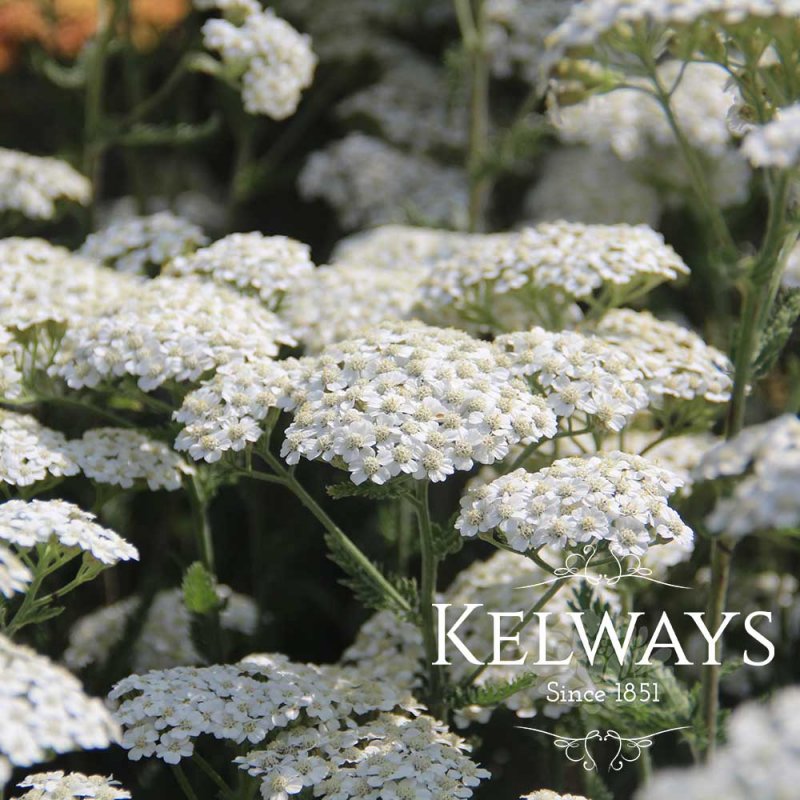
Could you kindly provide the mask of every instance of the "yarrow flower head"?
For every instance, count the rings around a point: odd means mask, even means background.
[[[145,482],[151,491],[162,489],[173,491],[181,487],[184,476],[191,474],[194,470],[180,456],[164,443],[150,438],[137,431],[121,428],[99,428],[87,431],[81,438],[69,442],[68,451],[84,475],[98,483],[119,486],[124,489],[132,488],[137,482]]]
[[[174,418],[185,426],[176,438],[175,448],[180,451],[187,451],[193,459],[216,462],[228,451],[239,452],[258,441],[264,431],[261,425],[271,409],[280,407],[290,391],[286,367],[297,362],[290,360],[277,362],[267,358],[251,362],[236,362],[221,366],[213,377],[185,397],[181,406],[174,414]]]
[[[731,494],[720,499],[706,521],[710,531],[739,537],[760,531],[794,527],[800,522],[800,499],[797,492],[797,486],[800,479],[800,420],[792,415],[784,415],[766,423],[746,428],[731,440],[721,443],[707,452],[697,467],[695,473],[695,480],[711,480],[722,477],[742,477],[736,484]]]
[[[309,352],[316,352],[331,344],[351,337],[368,327],[379,327],[382,322],[406,319],[413,315],[418,298],[418,287],[426,274],[425,270],[417,266],[410,266],[406,269],[384,269],[368,263],[346,261],[321,267],[296,284],[288,294],[280,315]]]
[[[370,266],[376,269],[404,272],[409,270],[430,269],[443,259],[450,257],[461,251],[473,239],[470,235],[452,231],[430,228],[391,224],[380,226],[345,237],[337,243],[333,253],[333,263]]]
[[[752,130],[746,135],[742,144],[742,150],[754,167],[776,167],[782,169],[792,169],[800,164],[800,103],[778,110],[773,120]]]
[[[47,760],[54,753],[63,753],[75,750],[105,748],[118,738],[119,728],[102,702],[87,696],[78,680],[66,670],[26,647],[18,645],[0,634],[0,713],[4,722],[0,727],[0,761],[5,760],[16,766],[27,766]]]
[[[91,185],[88,179],[64,161],[54,158],[37,156],[0,147],[0,212],[6,211],[17,212],[31,219],[50,219],[54,217],[58,201],[70,201],[85,206],[91,197]]]
[[[693,533],[667,503],[667,499],[681,484],[681,478],[641,457],[616,451],[593,456],[560,459],[535,474],[519,469],[468,491],[462,500],[456,527],[464,537],[496,531],[515,550],[522,552],[546,546],[573,549],[587,544],[606,547],[617,557],[643,557],[651,545],[671,540],[692,540]]]
[[[727,741],[706,764],[688,769],[659,771],[636,795],[636,800],[674,800],[677,796],[688,800],[704,800],[723,796],[727,800],[782,800],[796,795],[800,774],[800,752],[798,722],[800,718],[800,688],[791,687],[777,692],[767,705],[753,702],[742,705],[733,711],[727,725]]]
[[[199,227],[167,211],[162,211],[151,215],[124,217],[89,235],[80,249],[81,254],[122,272],[136,274],[157,274],[163,265],[171,259],[192,251],[208,242],[207,237]]]
[[[642,23],[658,29],[670,28],[678,32],[687,27],[698,24],[707,24],[715,30],[725,30],[727,26],[768,22],[770,18],[794,20],[798,11],[794,0],[694,0],[690,2],[683,0],[581,0],[572,6],[566,18],[549,37],[548,44],[554,61],[566,54],[584,55],[595,47],[602,51],[604,45],[612,44],[623,50],[632,26]],[[660,39],[649,33],[652,40]]]
[[[119,782],[110,777],[72,772],[55,771],[28,775],[17,787],[28,790],[17,800],[82,800],[91,798],[93,800],[130,800],[131,794],[120,786]]]
[[[410,622],[398,620],[390,611],[381,611],[371,617],[361,628],[354,642],[343,654],[342,663],[356,666],[374,679],[417,690],[421,686],[425,653],[420,629]],[[566,614],[571,608],[570,592],[566,591],[556,595],[546,606],[552,613],[552,622],[547,631],[547,647],[552,660],[565,663],[536,666],[536,680],[528,687],[507,698],[500,704],[522,718],[528,718],[542,712],[549,717],[557,717],[569,710],[569,704],[547,702],[547,684],[554,680],[565,687],[584,690],[594,685],[586,666],[574,659],[568,664],[563,662],[575,646],[575,631],[570,627]],[[475,562],[459,574],[448,588],[437,597],[437,602],[447,603],[457,610],[469,603],[480,603],[488,610],[517,608],[525,587],[551,580],[553,576],[531,561],[509,552],[497,552],[487,560]],[[475,611],[458,626],[458,638],[478,659],[492,652],[494,645],[492,616]],[[521,658],[525,652],[538,653],[540,645],[540,627],[532,623],[521,630],[519,643],[508,642],[502,657],[509,662]],[[531,666],[523,664],[512,669],[508,666],[489,664],[475,681],[477,687],[499,683],[530,673]],[[476,721],[486,724],[496,707],[471,705],[455,709],[455,722],[462,727]],[[459,656],[447,668],[449,677],[455,684],[468,679],[475,667]],[[613,610],[619,610],[619,598],[611,588],[597,586],[594,596]]]
[[[462,170],[443,166],[426,156],[406,153],[374,137],[355,132],[311,155],[300,174],[299,187],[304,199],[323,199],[335,209],[342,225],[349,229],[393,223],[405,223],[423,220],[427,225],[460,228],[465,228],[468,190],[466,176]]]
[[[587,428],[596,423],[605,429],[619,431],[634,414],[648,406],[648,395],[640,384],[644,378],[635,361],[621,348],[598,337],[574,332],[551,333],[539,327],[530,331],[499,336],[495,343],[507,351],[511,359],[513,373],[532,378],[538,391],[544,394],[550,406],[558,418],[571,419],[577,412],[585,419]]]
[[[543,223],[515,234],[497,234],[481,237],[469,257],[460,252],[445,262],[439,262],[421,288],[423,306],[431,310],[452,306],[469,311],[485,305],[487,297],[520,294],[521,302],[530,304],[534,312],[541,305],[565,306],[565,301],[580,300],[602,306],[609,303],[618,304],[667,280],[673,280],[690,271],[675,251],[665,243],[662,235],[643,225],[587,225],[560,221],[555,223]],[[564,327],[560,316],[554,322],[556,327]]]
[[[519,800],[588,800],[584,797],[571,794],[560,794],[550,790],[542,789],[543,790],[538,790],[523,796]]]
[[[191,278],[163,276],[142,284],[125,300],[103,312],[89,317],[67,331],[50,373],[63,378],[71,388],[94,387],[105,381],[113,381],[128,376],[134,377],[141,391],[150,392],[168,381],[182,382],[196,381],[221,364],[275,356],[281,344],[294,344],[294,340],[279,319],[253,298],[245,297],[225,287]]]
[[[262,780],[261,793],[264,800],[285,800],[307,788],[312,789],[315,797],[343,800],[393,798],[410,800],[418,798],[469,798],[482,779],[490,777],[489,771],[477,767],[466,755],[470,748],[461,738],[448,731],[445,725],[425,715],[414,718],[394,713],[381,713],[375,719],[362,722],[348,721],[318,725],[309,729],[283,731],[263,750],[254,751],[236,759],[241,768]]]
[[[675,323],[658,319],[648,312],[639,312],[628,309],[615,309],[604,315],[594,328],[595,334],[627,351],[645,376],[644,385],[654,405],[662,405],[666,399],[689,401],[697,398],[712,404],[726,403],[731,395],[733,367],[727,356],[720,351],[704,342],[701,337],[689,329]]]
[[[511,375],[508,358],[498,349],[458,331],[429,327],[417,322],[386,324],[380,329],[326,348],[318,358],[306,360],[288,372],[293,388],[294,420],[288,428],[281,454],[292,465],[301,458],[329,460],[347,470],[355,484],[370,481],[380,484],[400,475],[440,482],[455,471],[471,469],[474,463],[491,463],[505,457],[513,444],[533,442],[556,434],[556,418],[543,399],[533,395],[522,380]]]
[[[61,433],[45,427],[32,416],[9,411],[0,410],[0,481],[15,486],[27,486],[43,480],[49,476],[60,477],[78,474],[79,467],[69,452],[66,438]]]
[[[138,551],[117,534],[97,524],[93,515],[64,500],[32,501],[10,500],[0,505],[0,539],[15,546],[16,550],[24,550],[54,540],[69,551],[83,552],[102,564],[111,565],[127,560],[138,560]]]
[[[646,183],[633,167],[605,152],[589,147],[570,147],[552,151],[543,161],[542,172],[533,189],[525,196],[525,214],[535,222],[566,220],[572,222],[599,224],[612,224],[619,223],[656,225],[661,215],[663,204],[656,189]],[[575,191],[575,186],[580,186],[580,191]]]
[[[9,599],[16,593],[25,592],[33,577],[30,571],[16,555],[4,545],[0,544],[0,594]],[[4,781],[0,777],[0,785]]]
[[[262,9],[258,3],[236,3],[213,4],[226,17],[207,20],[203,26],[203,41],[206,49],[220,54],[221,62],[213,71],[220,71],[228,80],[240,82],[243,104],[248,113],[266,115],[277,120],[285,119],[295,112],[304,89],[311,85],[317,60],[311,48],[311,38],[300,33],[269,9]]]
[[[131,666],[138,673],[167,668],[202,664],[205,660],[192,641],[191,616],[185,605],[181,589],[168,589],[156,593],[146,611],[141,628],[131,647]],[[130,597],[82,617],[72,627],[69,634],[69,644],[62,659],[70,669],[79,670],[92,665],[104,666],[110,654],[123,638],[127,625],[142,606],[141,598]],[[254,634],[258,621],[258,609],[252,598],[232,591],[228,586],[218,585],[215,590],[223,606],[219,612],[220,624],[223,630],[248,635]]]
[[[572,0],[547,0],[543,2],[529,3],[524,0],[487,0],[485,11],[487,28],[486,37],[493,73],[499,77],[507,77],[516,73],[529,82],[535,83],[539,80],[546,34],[562,21],[569,10]]]
[[[241,292],[254,295],[270,310],[276,310],[285,294],[313,271],[314,265],[311,260],[309,246],[284,236],[265,236],[257,232],[232,234],[186,256],[180,256],[167,263],[164,273],[174,275],[196,275],[209,278],[219,283],[229,285]]]
[[[349,96],[337,106],[337,115],[347,120],[359,120],[368,119],[387,141],[416,153],[450,151],[459,152],[466,144],[468,127],[464,92],[455,92],[445,70],[416,55],[409,54],[392,60],[378,81]]]
[[[676,146],[675,135],[663,109],[655,98],[644,90],[648,84],[634,79],[632,88],[590,96],[579,103],[563,107],[552,104],[549,115],[564,142],[590,144],[593,148],[613,151],[624,162]],[[671,109],[685,138],[708,158],[718,158],[730,150],[733,144],[728,124],[728,112],[738,98],[738,93],[729,87],[730,73],[718,64],[687,63],[671,58],[658,66],[658,79],[671,90]]]
[[[17,398],[23,393],[23,378],[22,369],[25,358],[24,350],[11,333],[4,326],[0,325],[0,398],[12,400]]]
[[[72,253],[65,248],[51,244],[42,239],[14,237],[0,240],[0,323],[9,328],[24,329],[49,322],[69,323],[78,321],[134,291],[138,281],[130,276],[117,274],[100,266],[90,259]]]
[[[129,676],[115,685],[109,696],[117,706],[115,715],[124,728],[123,744],[131,760],[155,756],[170,764],[176,764],[193,753],[196,739],[204,734],[241,744],[262,742],[273,732],[292,725],[298,731],[300,722],[312,726],[374,712],[404,712],[410,715],[419,714],[420,706],[407,691],[366,680],[362,674],[337,667],[296,664],[280,654],[252,655],[235,664],[204,667],[178,667]]]

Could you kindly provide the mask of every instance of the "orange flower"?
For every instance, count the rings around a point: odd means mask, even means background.
[[[19,46],[35,41],[58,56],[74,57],[97,29],[98,0],[0,0],[0,73],[13,66]],[[148,49],[157,44],[160,35],[178,25],[189,14],[191,0],[130,0],[132,28],[131,34],[134,45],[140,49]]]

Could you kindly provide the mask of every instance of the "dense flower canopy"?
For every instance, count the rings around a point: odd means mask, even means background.
[[[14,765],[27,766],[44,761],[50,752],[62,753],[80,749],[104,748],[117,739],[118,727],[101,701],[87,696],[83,691],[80,682],[64,669],[26,647],[14,643],[0,634],[0,709],[4,723],[0,728],[0,783],[2,779],[3,760]]]
[[[506,456],[512,444],[533,442],[556,434],[555,416],[543,399],[533,395],[521,379],[511,376],[508,358],[496,348],[458,331],[430,327],[417,323],[397,323],[326,348],[318,358],[288,372],[293,391],[294,415],[281,451],[289,464],[297,463],[301,457],[341,463],[356,484],[368,480],[380,484],[402,474],[439,482],[457,470],[470,469],[474,463],[491,463]]]
[[[681,485],[680,478],[641,457],[617,452],[594,456],[556,460],[552,466],[533,473],[518,469],[487,484],[474,487],[461,500],[461,511],[455,526],[463,535],[469,537],[497,529],[513,549],[522,552],[539,547],[573,548],[583,544],[606,544],[617,557],[643,556],[650,545],[665,540],[691,540],[692,532],[667,504],[667,497]]]
[[[65,162],[55,158],[41,157],[0,147],[0,212],[16,212],[33,219],[50,219],[55,215],[57,202],[64,200],[86,205],[91,197],[91,185],[87,178]]]

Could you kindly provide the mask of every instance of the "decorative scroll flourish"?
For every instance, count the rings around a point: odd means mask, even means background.
[[[623,737],[616,730],[610,729],[604,732],[598,729],[591,730],[583,737],[571,737],[561,736],[544,730],[522,726],[517,726],[521,729],[543,734],[552,738],[555,746],[563,751],[567,759],[572,763],[581,764],[584,770],[593,771],[597,769],[597,763],[591,748],[591,743],[595,741],[602,742],[612,741],[617,743],[617,748],[609,763],[608,771],[620,772],[626,764],[633,763],[639,759],[644,751],[653,745],[653,741],[657,736],[686,729],[690,726],[677,727],[658,731],[641,737]]]
[[[664,582],[653,577],[653,570],[643,566],[640,556],[632,555],[621,559],[609,550],[607,554],[610,558],[594,564],[598,548],[593,544],[586,544],[580,553],[572,552],[567,555],[564,566],[553,569],[554,576],[552,579],[516,588],[525,589],[536,588],[576,578],[583,580],[593,586],[605,585],[611,587],[616,586],[622,579],[637,578],[671,588],[686,589],[691,587]],[[598,568],[612,567],[610,572],[589,571]]]

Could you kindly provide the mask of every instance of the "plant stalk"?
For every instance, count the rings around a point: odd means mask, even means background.
[[[359,564],[360,566],[383,591],[395,607],[405,612],[411,612],[408,602],[363,553],[358,547],[333,521],[324,510],[296,479],[291,471],[286,469],[279,459],[265,449],[259,453],[288,489],[292,492],[323,526],[327,532],[339,542]]]
[[[766,323],[779,285],[782,262],[780,257],[784,241],[788,183],[786,176],[782,175],[772,185],[767,226],[760,252],[751,270],[744,288],[744,299],[735,358],[734,384],[726,424],[726,438],[730,439],[736,436],[744,427],[747,393],[759,339]],[[719,628],[727,598],[732,559],[735,542],[727,537],[721,536],[714,539],[711,545],[711,582],[706,617],[709,630],[715,631]],[[711,757],[715,751],[718,732],[720,667],[712,664],[705,667],[703,682],[703,700],[702,705],[708,738],[706,758]]]
[[[484,229],[486,222],[486,214],[492,179],[486,174],[486,160],[489,142],[490,109],[489,105],[490,77],[486,39],[486,13],[484,0],[475,0],[474,12],[470,0],[455,0],[455,10],[469,66],[469,118],[467,168],[469,182],[468,221],[469,230],[473,232]]]
[[[443,720],[446,711],[443,700],[443,683],[441,669],[433,664],[437,659],[436,634],[433,604],[435,600],[438,564],[438,558],[435,552],[429,506],[429,485],[427,481],[419,481],[416,485],[416,507],[420,538],[421,568],[419,603],[419,621],[423,638],[428,678],[429,706],[434,716]]]

